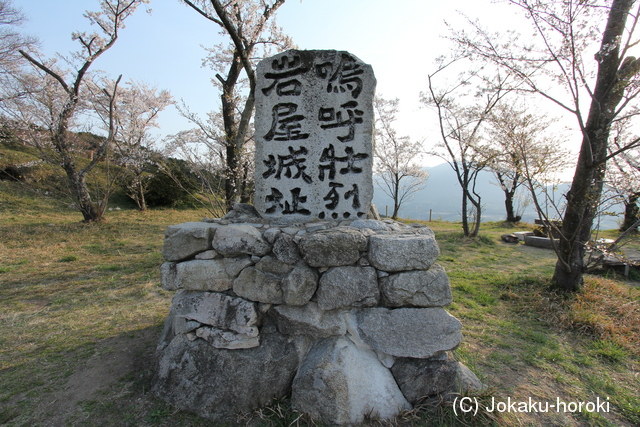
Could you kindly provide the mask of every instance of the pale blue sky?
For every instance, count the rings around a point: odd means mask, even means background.
[[[447,52],[447,42],[438,36],[446,34],[445,21],[463,23],[458,10],[494,28],[517,21],[514,7],[486,0],[460,0],[454,1],[408,0],[287,0],[277,13],[277,22],[301,49],[329,49],[346,50],[372,65],[378,81],[377,92],[388,98],[400,97],[399,131],[415,138],[434,140],[435,123],[428,112],[420,108],[419,92],[426,89],[426,75],[433,70],[433,58]],[[150,6],[153,12],[150,16],[140,9],[127,22],[116,45],[95,63],[95,68],[103,70],[114,77],[121,73],[125,79],[141,80],[171,91],[175,99],[183,99],[192,110],[203,115],[208,111],[218,108],[218,94],[209,82],[214,72],[200,66],[205,52],[200,45],[211,46],[221,40],[216,26],[176,0],[152,0]],[[15,5],[22,8],[29,20],[24,28],[26,32],[41,39],[43,51],[48,55],[68,52],[76,48],[69,35],[75,30],[92,30],[82,15],[86,9],[98,10],[98,0],[14,0]],[[162,136],[190,128],[190,124],[172,108],[160,116]]]

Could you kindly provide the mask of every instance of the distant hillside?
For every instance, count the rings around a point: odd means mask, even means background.
[[[413,219],[428,220],[431,210],[432,219],[436,220],[455,221],[461,221],[462,191],[456,177],[455,173],[447,163],[425,169],[430,174],[425,188],[415,194],[413,198],[402,205],[400,212],[400,217]],[[481,171],[478,178],[477,191],[481,195],[483,208],[482,221],[500,221],[506,218],[504,203],[504,194],[498,185],[495,176],[490,171]],[[385,206],[388,206],[390,216],[393,204],[392,199],[386,196],[376,185],[373,200],[381,215],[385,215]],[[537,215],[531,202],[524,210],[523,221],[533,223]],[[601,229],[611,229],[619,227],[615,218],[610,217],[601,224]],[[560,200],[568,190],[570,184],[561,184],[556,190],[556,199]],[[523,190],[520,196],[523,200],[529,201]],[[614,211],[623,212],[621,205]]]

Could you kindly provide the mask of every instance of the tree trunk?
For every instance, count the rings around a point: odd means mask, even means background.
[[[83,175],[78,175],[73,167],[69,168],[67,164],[64,167],[71,185],[74,190],[78,206],[83,216],[83,222],[89,223],[90,222],[101,222],[104,218],[100,211],[92,201]]]
[[[144,193],[145,193],[145,189],[141,179],[139,176],[138,181],[138,199],[139,197],[138,206],[140,211],[145,211],[147,210],[146,201]]]
[[[514,203],[514,193],[510,191],[505,191],[505,205],[507,217],[505,222],[512,223],[516,223],[521,220],[521,216],[515,214]]]
[[[466,192],[465,192],[463,188],[462,199],[462,221],[463,235],[466,237],[470,236],[469,235],[468,212],[467,214],[468,205],[468,201]]]
[[[478,199],[478,203],[472,202],[476,210],[476,216],[474,225],[474,229],[470,232],[470,237],[476,237],[479,233],[480,228],[481,224],[481,218],[482,208],[480,203],[480,199]]]
[[[236,110],[237,104],[235,92],[235,86],[242,68],[240,57],[236,54],[231,64],[226,80],[218,76],[218,78],[222,83],[223,92],[221,96],[223,122],[225,133],[226,155],[225,198],[225,206],[227,211],[231,211],[238,195],[238,159],[239,153],[236,146],[236,141],[238,130],[238,124],[236,118]]]
[[[395,172],[394,177],[393,195],[394,194],[393,200],[394,204],[392,216],[392,219],[397,220],[400,206],[399,196],[400,198],[399,189],[400,181],[399,174]]]
[[[636,224],[640,218],[640,210],[638,207],[637,202],[640,197],[640,192],[636,192],[631,194],[625,202],[625,214],[623,223],[619,231],[625,232],[630,228],[635,226],[635,229],[630,232],[638,232],[638,227]]]
[[[517,186],[519,178],[519,174],[517,172],[512,182],[511,188],[507,188],[506,181],[504,177],[500,172],[496,172],[496,176],[502,188],[505,195],[506,223],[516,223],[521,220],[521,216],[516,216],[514,206],[514,199]]]
[[[600,199],[605,172],[608,140],[611,123],[615,115],[616,107],[621,100],[626,86],[625,80],[629,78],[630,67],[620,69],[619,44],[622,38],[628,13],[634,0],[613,0],[609,13],[607,24],[602,39],[601,48],[596,57],[599,61],[598,73],[587,120],[583,133],[582,143],[578,161],[571,188],[567,196],[567,204],[561,232],[562,236],[559,242],[558,258],[553,277],[553,287],[565,292],[577,292],[583,284],[585,246],[590,239],[592,226]]]
[[[104,220],[103,212],[98,209],[91,199],[90,193],[86,184],[84,173],[79,173],[73,160],[69,146],[68,135],[68,122],[74,111],[77,101],[71,100],[65,107],[60,116],[60,121],[55,132],[52,136],[52,142],[55,148],[61,156],[62,166],[69,180],[70,187],[74,193],[78,207],[83,216],[83,222],[98,222]]]

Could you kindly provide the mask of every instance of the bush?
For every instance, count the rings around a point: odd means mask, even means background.
[[[189,169],[186,162],[182,160],[171,158],[167,158],[161,166],[156,168],[151,178],[145,195],[146,201],[149,207],[187,207],[192,206],[196,203],[191,194],[199,190],[199,184],[197,178]]]

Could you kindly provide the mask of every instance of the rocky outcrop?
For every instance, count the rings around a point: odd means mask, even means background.
[[[291,395],[292,406],[328,425],[350,425],[362,421],[368,414],[389,420],[425,396],[448,393],[481,385],[469,370],[446,356],[462,339],[460,322],[442,308],[451,303],[451,291],[445,270],[435,262],[439,252],[433,233],[428,227],[367,219],[340,222],[316,221],[303,224],[270,221],[256,217],[249,208],[246,215],[240,213],[202,223],[187,223],[169,227],[165,236],[165,262],[161,268],[161,282],[164,289],[176,291],[158,348],[158,366],[153,388],[158,396],[182,409],[192,411],[213,420],[234,423],[235,415],[269,403],[271,399]]]

